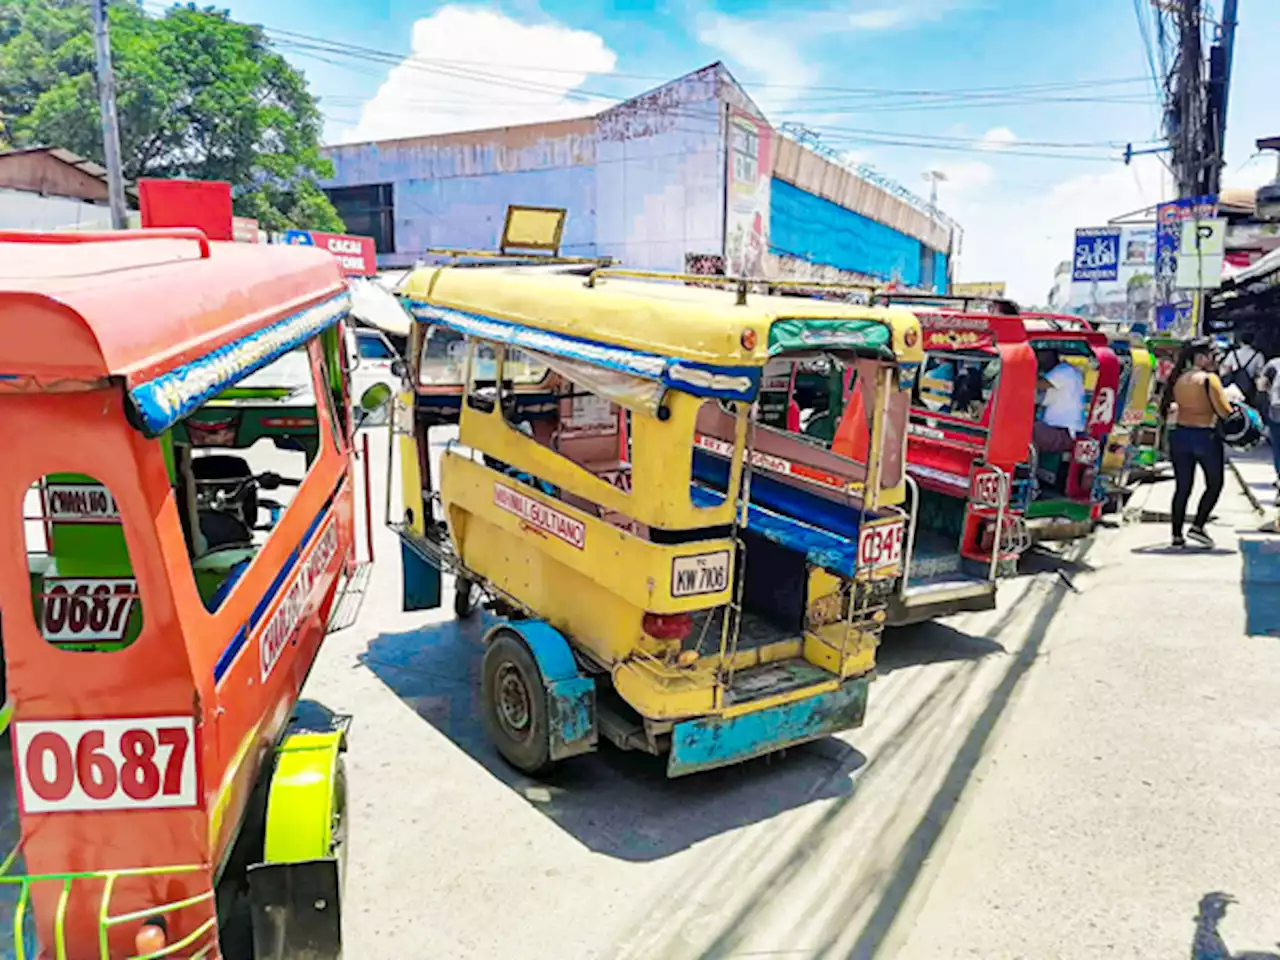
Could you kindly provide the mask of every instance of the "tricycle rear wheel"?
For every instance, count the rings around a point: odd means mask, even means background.
[[[527,774],[536,775],[544,772],[552,766],[545,690],[540,672],[529,650],[519,638],[507,631],[494,637],[485,652],[482,667],[482,696],[485,726],[500,754],[513,766]]]

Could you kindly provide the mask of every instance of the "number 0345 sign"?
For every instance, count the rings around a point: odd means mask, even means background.
[[[20,787],[20,805],[23,813],[42,813],[107,810],[180,808],[196,806],[197,788],[193,717],[187,716],[124,719],[21,721],[14,723],[14,760]]]

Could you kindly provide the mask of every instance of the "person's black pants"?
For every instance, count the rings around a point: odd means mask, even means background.
[[[1205,525],[1220,496],[1224,484],[1225,454],[1222,442],[1214,428],[1177,426],[1171,433],[1169,447],[1175,478],[1175,491],[1172,504],[1172,528],[1174,538],[1181,538],[1197,463],[1205,474],[1206,489],[1200,501],[1192,526],[1199,529]]]

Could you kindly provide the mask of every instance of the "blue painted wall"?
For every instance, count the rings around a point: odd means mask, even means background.
[[[947,277],[948,261],[947,255],[941,252],[935,252],[935,266],[933,283],[935,292],[940,293],[946,293],[948,289]]]
[[[771,186],[769,249],[777,255],[794,257],[888,280],[896,276],[904,285],[921,287],[921,242],[885,225],[775,178]],[[940,276],[945,287],[946,255],[935,254],[935,276],[923,279],[925,285],[936,285]]]

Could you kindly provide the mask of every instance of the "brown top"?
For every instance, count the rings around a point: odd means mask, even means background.
[[[1218,417],[1227,417],[1233,408],[1226,395],[1220,379],[1216,374],[1193,369],[1179,377],[1173,388],[1173,398],[1176,411],[1173,418],[1178,426],[1199,427],[1213,427]]]

